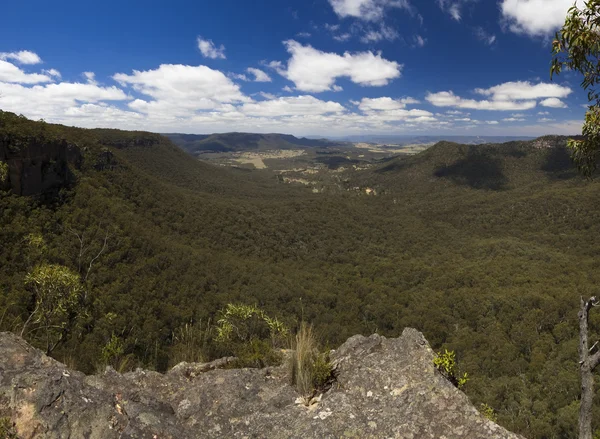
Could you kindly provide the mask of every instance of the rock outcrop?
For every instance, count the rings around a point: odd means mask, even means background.
[[[74,177],[69,167],[79,168],[82,160],[82,154],[78,147],[64,140],[46,141],[41,141],[35,138],[24,138],[17,141],[13,138],[0,138],[0,160],[8,164],[9,170],[7,182],[0,183],[0,189],[11,189],[14,194],[27,196],[47,193],[69,185],[74,182]]]
[[[89,376],[73,371],[28,345],[21,338],[9,333],[0,333],[0,417],[10,417],[20,438],[85,438],[90,439],[129,438],[167,439],[206,438],[382,438],[425,439],[429,438],[514,439],[519,438],[485,418],[472,406],[467,397],[438,373],[433,366],[433,353],[421,333],[407,328],[399,338],[391,339],[376,335],[370,337],[354,336],[333,353],[337,371],[337,382],[319,401],[308,407],[298,402],[299,396],[290,385],[285,366],[263,369],[213,369],[216,365],[182,364],[165,374],[140,370],[122,375],[109,368],[103,375]]]

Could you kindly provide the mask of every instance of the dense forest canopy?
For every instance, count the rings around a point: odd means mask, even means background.
[[[26,120],[10,113],[0,112],[0,163],[14,179],[18,161],[27,155],[28,148],[62,142],[81,151],[81,162],[68,164],[73,179],[39,196],[17,196],[6,183],[0,193],[0,329],[20,332],[36,307],[35,285],[31,281],[37,267],[65,267],[64,276],[79,275],[81,289],[65,311],[66,327],[33,331],[39,314],[28,323],[27,339],[42,348],[65,333],[51,355],[89,373],[120,357],[128,369],[138,366],[163,371],[180,359],[179,334],[193,326],[201,333],[218,319],[218,311],[230,303],[255,304],[293,330],[302,320],[312,322],[326,345],[334,347],[356,333],[398,336],[405,326],[422,330],[434,348],[454,349],[460,366],[471,378],[464,390],[477,406],[483,402],[494,408],[501,424],[530,438],[574,438],[578,407],[577,312],[580,295],[592,295],[600,280],[599,183],[578,177],[569,160],[564,138],[552,137],[506,144],[469,146],[442,142],[415,156],[390,159],[366,171],[348,172],[346,185],[379,188],[378,197],[342,191],[335,194],[315,194],[305,188],[282,184],[272,173],[217,168],[192,158],[165,138],[152,133],[77,129]],[[197,358],[205,360],[224,353],[208,341]],[[600,313],[591,314],[593,328],[599,328]]]

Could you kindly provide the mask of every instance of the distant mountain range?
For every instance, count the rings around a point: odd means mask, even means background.
[[[176,144],[185,150],[193,154],[212,152],[260,151],[278,149],[287,149],[310,148],[312,147],[323,148],[342,146],[345,142],[320,139],[298,138],[292,135],[282,134],[264,134],[242,133],[234,132],[230,133],[203,135],[170,133],[168,134],[163,134]]]
[[[431,136],[425,135],[421,136],[401,135],[353,135],[355,136],[336,137],[331,139],[346,142],[358,142],[384,144],[406,145],[411,144],[421,144],[436,143],[440,141],[447,141],[464,144],[504,143],[510,141],[531,140],[535,137],[517,136],[455,136],[449,135],[443,136]]]

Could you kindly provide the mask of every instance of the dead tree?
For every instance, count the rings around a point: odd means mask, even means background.
[[[590,353],[598,346],[598,341],[590,348],[588,344],[588,319],[590,308],[600,305],[596,297],[592,297],[585,302],[582,296],[580,310],[578,314],[580,327],[579,354],[579,360],[581,379],[581,401],[579,417],[579,439],[592,439],[592,414],[594,390],[594,382],[593,371],[600,363],[600,349],[593,354]]]

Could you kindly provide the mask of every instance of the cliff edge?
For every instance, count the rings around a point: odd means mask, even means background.
[[[166,374],[140,370],[122,375],[109,368],[103,375],[85,376],[48,357],[12,333],[0,333],[0,417],[10,417],[19,438],[81,438],[92,439],[125,438],[172,439],[203,438],[381,438],[425,439],[429,438],[510,439],[521,438],[485,418],[472,405],[466,396],[439,374],[433,367],[434,354],[422,334],[412,329],[405,329],[401,337],[389,339],[378,335],[352,337],[332,354],[337,370],[337,383],[309,408],[297,401],[299,396],[290,385],[286,366],[262,369],[211,369],[211,365],[181,363]]]

